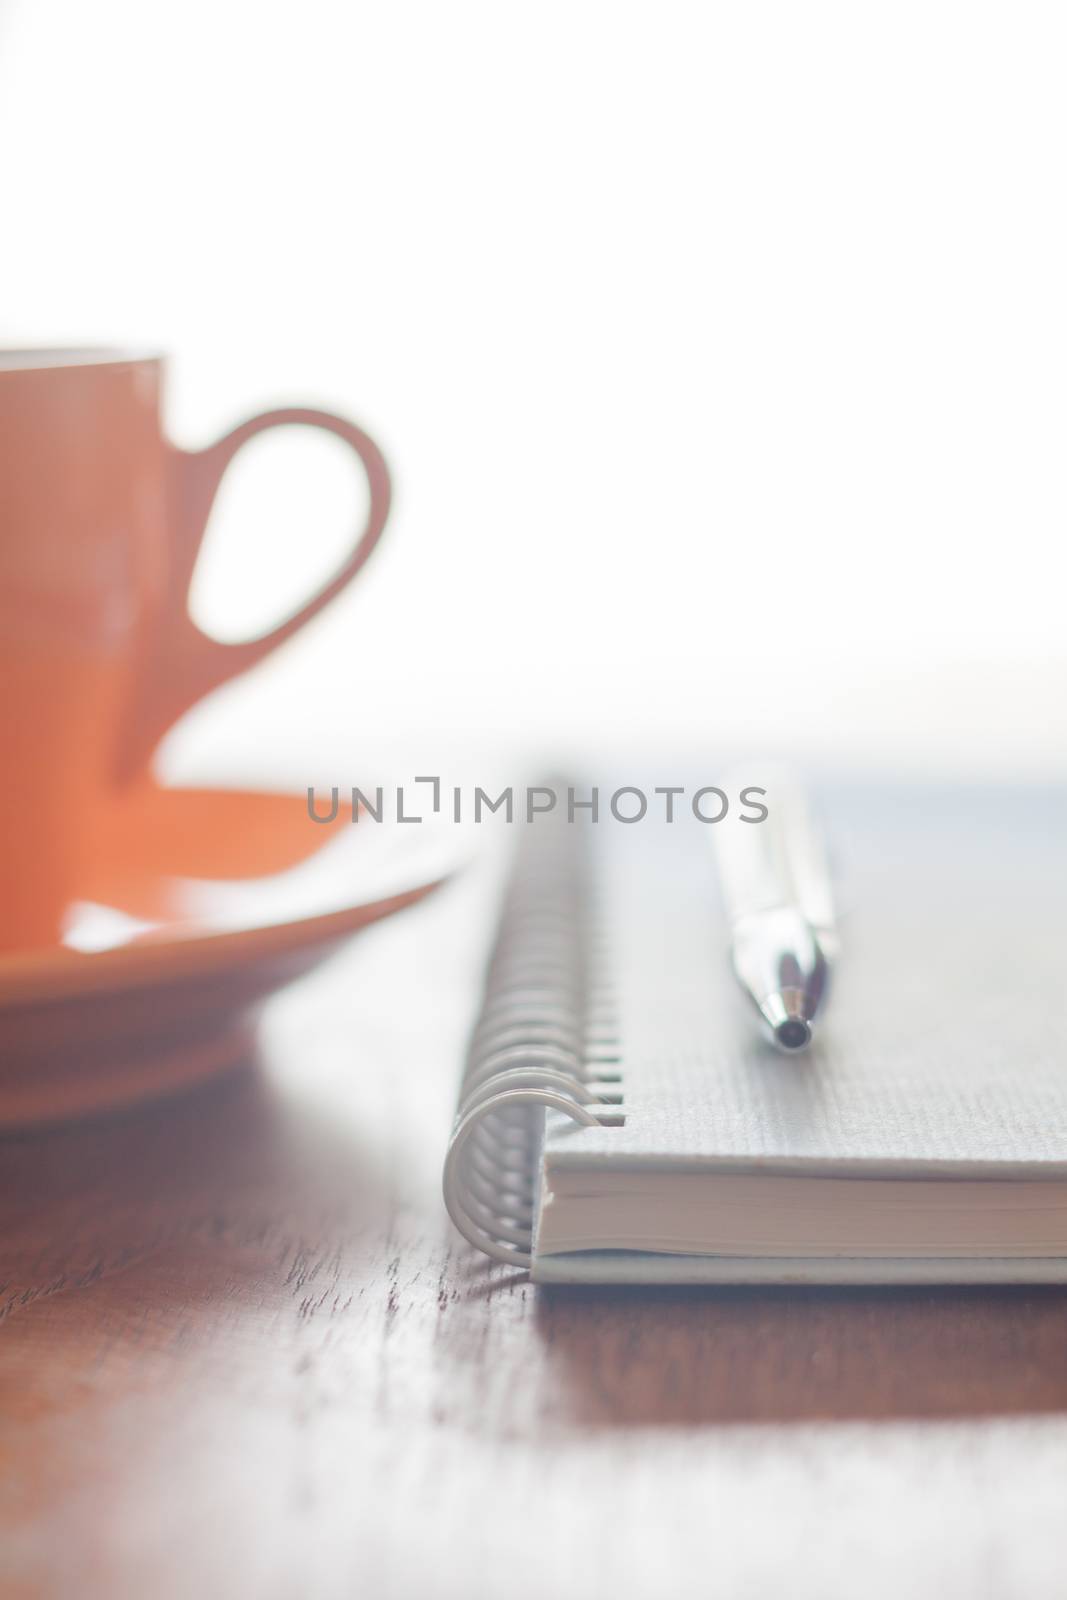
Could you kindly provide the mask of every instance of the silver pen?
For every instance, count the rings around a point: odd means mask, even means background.
[[[751,996],[776,1045],[785,1052],[796,1052],[809,1046],[815,1021],[825,1001],[831,967],[837,955],[838,946],[829,873],[805,795],[796,780],[784,768],[767,771],[760,785],[767,814],[763,821],[725,820],[714,829],[719,870],[730,926],[733,967],[743,989]]]

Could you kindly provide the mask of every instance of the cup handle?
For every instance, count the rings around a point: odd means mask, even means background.
[[[387,518],[391,499],[391,483],[384,457],[372,439],[350,421],[316,409],[286,408],[251,417],[205,450],[192,452],[169,448],[170,577],[164,597],[162,614],[154,622],[150,662],[137,689],[119,759],[119,780],[129,780],[146,764],[159,739],[180,716],[207,693],[256,664],[316,615],[356,576],[377,543]],[[360,459],[369,482],[370,502],[365,528],[348,558],[331,579],[304,605],[266,635],[235,643],[224,643],[211,639],[194,624],[188,612],[188,592],[210,512],[224,472],[240,448],[253,437],[269,429],[293,424],[319,427],[345,441]]]

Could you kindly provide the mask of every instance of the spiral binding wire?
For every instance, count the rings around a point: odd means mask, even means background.
[[[613,1011],[604,973],[603,935],[596,923],[589,872],[587,826],[544,816],[525,828],[513,868],[487,976],[482,1010],[471,1041],[443,1177],[444,1200],[454,1225],[467,1240],[493,1259],[523,1268],[531,1265],[541,1147],[547,1109],[558,1110],[587,1127],[621,1122],[617,1045]]]

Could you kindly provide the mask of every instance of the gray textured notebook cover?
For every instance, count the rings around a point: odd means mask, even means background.
[[[822,1173],[834,1176],[1067,1176],[1067,801],[1062,791],[829,789],[817,795],[833,858],[843,954],[818,1042],[806,1057],[782,1057],[766,1044],[729,971],[727,930],[718,894],[708,827],[693,821],[590,828],[619,1021],[626,1110],[625,1127],[581,1128],[550,1112],[544,1154],[547,1173],[565,1165]],[[535,1259],[534,1275],[542,1281],[616,1279],[658,1281],[939,1281],[1067,1278],[1067,1261],[745,1261],[595,1252]]]

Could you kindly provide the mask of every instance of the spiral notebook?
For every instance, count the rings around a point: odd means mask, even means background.
[[[778,1056],[763,1040],[733,982],[708,828],[696,822],[577,825],[550,816],[515,831],[520,834],[445,1168],[445,1202],[463,1234],[493,1258],[527,1268],[538,1282],[1029,1282],[1067,1280],[1067,833],[1062,792],[832,790],[819,797],[835,865],[842,951],[831,1004],[814,1048],[804,1058]]]

